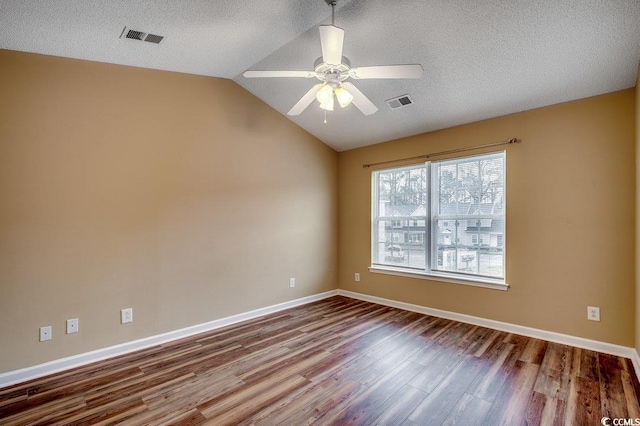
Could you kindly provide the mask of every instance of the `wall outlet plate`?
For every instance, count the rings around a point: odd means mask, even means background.
[[[290,278],[289,283],[289,287],[293,288],[294,286],[295,288],[295,278]]]
[[[133,322],[133,312],[132,308],[121,309],[121,323],[123,324]]]
[[[40,327],[40,341],[47,341],[52,339],[52,327],[50,326],[43,326],[45,327]]]
[[[600,309],[601,308],[597,307],[588,306],[588,320],[595,321],[600,321]]]
[[[360,275],[359,273],[355,273],[354,276],[355,281],[358,282],[360,281]]]
[[[68,334],[77,333],[79,330],[79,322],[78,318],[73,318],[75,319],[68,319],[66,322],[66,333]]]

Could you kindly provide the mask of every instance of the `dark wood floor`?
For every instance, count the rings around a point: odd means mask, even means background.
[[[0,390],[0,425],[51,424],[118,424],[300,425],[309,424],[362,425],[499,425],[542,424],[599,425],[603,416],[614,418],[640,418],[638,396],[640,389],[631,360],[341,297],[334,297],[175,342]]]

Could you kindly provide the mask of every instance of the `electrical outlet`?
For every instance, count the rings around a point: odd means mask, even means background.
[[[78,318],[73,318],[75,319],[68,319],[66,322],[66,333],[68,334],[77,333],[79,330],[79,322]]]
[[[360,275],[359,273],[355,273],[354,276],[355,281],[358,282],[360,281]]]
[[[597,307],[588,306],[588,320],[595,321],[600,321],[600,309],[601,308]]]
[[[123,324],[133,322],[133,312],[132,308],[121,309],[121,323]]]
[[[52,327],[50,326],[43,326],[45,327],[40,327],[40,341],[47,341],[52,339]]]
[[[295,278],[290,278],[289,283],[289,287],[291,288],[295,287]]]

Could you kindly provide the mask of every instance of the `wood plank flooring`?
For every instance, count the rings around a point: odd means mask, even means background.
[[[170,343],[0,390],[0,425],[82,424],[171,425],[405,425],[599,425],[602,418],[640,418],[638,399],[640,386],[628,359],[414,313],[338,296]]]

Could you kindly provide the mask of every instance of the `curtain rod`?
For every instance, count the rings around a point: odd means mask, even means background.
[[[397,159],[365,164],[362,165],[363,168],[367,168],[380,165],[398,162],[400,162],[418,159],[429,158],[434,156],[438,156],[455,153],[468,151],[472,150],[503,145],[518,143],[523,142],[517,138],[513,138],[506,141],[492,143],[470,147],[461,148],[433,153],[420,155],[416,156]]]

